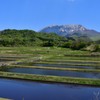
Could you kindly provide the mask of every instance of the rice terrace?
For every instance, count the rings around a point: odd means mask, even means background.
[[[6,79],[11,79],[27,80],[35,82],[49,82],[49,84],[52,83],[57,83],[62,84],[60,83],[67,84],[79,85],[88,86],[96,86],[96,87],[100,86],[100,59],[99,61],[100,56],[98,55],[93,55],[93,53],[86,51],[72,50],[67,48],[53,47],[1,47],[0,50],[0,73],[0,77]]]
[[[0,100],[100,100],[100,0],[0,0]]]

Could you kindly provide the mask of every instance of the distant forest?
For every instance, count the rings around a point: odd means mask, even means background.
[[[59,47],[69,48],[77,50],[83,49],[89,46],[94,44],[96,46],[94,46],[96,49],[97,50],[99,46],[100,40],[95,42],[92,41],[87,37],[86,36],[74,38],[72,37],[63,37],[58,35],[54,33],[49,33],[51,34],[46,33],[42,33],[36,32],[32,30],[24,30],[6,29],[7,30],[0,31],[0,44],[1,48],[3,46],[11,47],[26,46],[31,46],[36,47],[34,46],[46,47],[50,47],[54,46]]]

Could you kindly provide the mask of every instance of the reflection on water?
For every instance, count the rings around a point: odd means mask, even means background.
[[[47,83],[49,84],[43,83],[32,82],[24,81],[12,80],[4,79],[0,79],[0,97],[11,98],[9,99],[18,100],[24,100],[22,99],[27,100],[95,100],[96,96],[94,95],[97,94],[99,91],[100,93],[100,88],[98,87],[89,87],[74,85],[69,85],[57,84],[53,84]]]
[[[96,67],[88,66],[71,66],[64,64],[45,64],[42,63],[38,64],[33,64],[33,66],[38,66],[36,67],[40,66],[51,67],[57,67],[60,68],[58,67],[63,68],[76,68],[89,69],[100,69],[100,67]]]
[[[7,70],[11,72],[23,73],[34,74],[47,75],[61,76],[67,76],[76,77],[89,78],[100,78],[100,73],[93,72],[95,73],[91,72],[84,72],[70,71],[66,71],[52,70],[48,70],[40,69],[26,68],[14,68]]]

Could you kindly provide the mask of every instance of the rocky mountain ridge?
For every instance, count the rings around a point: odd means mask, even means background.
[[[73,25],[75,24],[71,25],[52,25],[44,28],[39,32],[51,33],[55,33],[61,36],[71,37],[71,36],[75,35],[79,36],[82,35],[83,36],[84,35],[89,37],[93,39],[94,38],[95,39],[99,39],[100,37],[100,32],[97,32],[97,31],[86,28],[84,26],[77,24],[79,25]]]

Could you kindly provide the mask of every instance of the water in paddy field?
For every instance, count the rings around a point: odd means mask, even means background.
[[[13,69],[8,69],[9,72],[24,73],[31,74],[47,75],[60,76],[66,76],[75,77],[88,78],[92,78],[99,79],[100,77],[100,73],[98,72],[99,73],[95,72],[84,72],[70,71],[66,71],[54,70],[50,70],[40,69],[26,68],[11,68]]]
[[[91,87],[85,86],[73,85],[57,84],[43,83],[33,82],[17,80],[4,79],[0,79],[0,97],[7,98],[14,100],[97,100],[96,98],[97,96],[98,100],[100,99],[100,94],[99,96],[100,91],[100,87]]]
[[[33,66],[38,66],[36,67],[40,66],[47,67],[52,67],[65,68],[76,68],[89,69],[100,69],[100,67],[96,67],[88,66],[72,66],[64,64],[46,64],[41,63],[37,64],[33,64]]]

